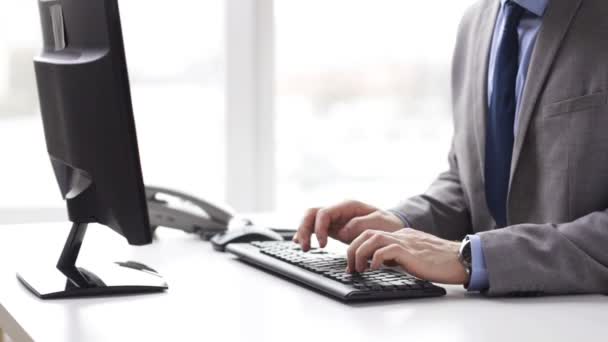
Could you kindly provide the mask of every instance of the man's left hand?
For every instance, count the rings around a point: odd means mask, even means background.
[[[398,265],[413,276],[433,282],[448,284],[468,284],[469,277],[464,267],[459,260],[460,242],[449,241],[414,229],[406,228],[391,233],[375,230],[367,230],[351,242],[347,252],[348,262],[347,272],[362,272],[368,269],[368,260],[371,259],[370,269],[378,269],[384,264],[392,266]]]

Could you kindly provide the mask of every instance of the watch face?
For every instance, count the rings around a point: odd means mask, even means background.
[[[465,261],[469,263],[471,263],[472,258],[471,255],[471,249],[470,242],[466,242],[462,252],[462,256]]]
[[[462,262],[468,265],[472,264],[471,263],[472,258],[471,253],[471,245],[470,240],[467,238],[463,241],[460,252],[460,258]]]

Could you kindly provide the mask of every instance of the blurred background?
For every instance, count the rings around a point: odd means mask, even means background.
[[[444,2],[403,0],[307,0],[248,0],[257,6],[251,17],[272,18],[272,25],[261,25],[260,37],[271,37],[273,91],[262,96],[272,96],[273,112],[262,117],[273,129],[272,144],[263,146],[274,158],[258,158],[271,173],[258,176],[273,184],[264,207],[256,206],[256,194],[235,208],[240,211],[256,210],[294,212],[348,198],[360,199],[382,207],[389,207],[404,198],[424,191],[437,174],[447,167],[447,154],[452,133],[449,90],[450,63],[458,22],[471,0],[456,0]],[[227,6],[225,2],[238,0],[203,0],[146,1],[119,0],[144,178],[146,183],[179,189],[209,200],[231,204],[235,202],[226,191],[227,186],[240,172],[230,172],[228,159],[240,157],[227,154],[229,126],[226,119],[226,105],[238,100],[225,84],[229,58],[227,24],[238,25],[231,17],[239,15],[240,6]],[[2,155],[0,185],[0,211],[10,209],[46,208],[51,211],[63,206],[46,151],[38,106],[32,59],[41,48],[37,1],[10,2],[11,11],[0,11],[0,150]],[[251,41],[254,50],[259,41]],[[252,134],[262,134],[252,128]]]

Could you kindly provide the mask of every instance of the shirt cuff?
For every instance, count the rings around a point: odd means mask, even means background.
[[[489,283],[488,274],[486,269],[486,265],[485,258],[483,254],[482,245],[480,237],[476,235],[467,235],[470,241],[471,247],[472,267],[471,271],[469,284],[467,290],[470,291],[483,291],[489,289]]]
[[[404,214],[397,210],[391,209],[388,210],[388,211],[396,216],[401,220],[404,225],[405,228],[411,228],[411,225],[405,214]]]

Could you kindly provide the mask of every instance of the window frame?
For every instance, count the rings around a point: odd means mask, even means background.
[[[225,188],[227,202],[238,211],[254,212],[269,211],[275,209],[276,190],[275,129],[275,83],[274,0],[226,0],[226,77],[225,81],[226,93],[226,170],[227,174]]]

